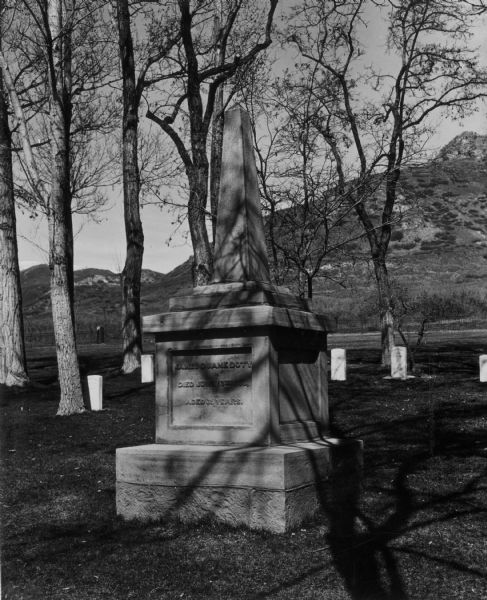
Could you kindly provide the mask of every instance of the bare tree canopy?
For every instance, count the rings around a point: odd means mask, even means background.
[[[486,95],[487,74],[480,65],[477,54],[469,45],[470,28],[481,7],[477,4],[452,0],[402,1],[344,0],[331,3],[304,2],[297,6],[289,22],[287,40],[297,48],[301,59],[300,69],[295,75],[295,86],[309,89],[311,84],[315,101],[315,126],[332,152],[340,186],[349,196],[368,240],[378,288],[384,364],[389,364],[391,347],[394,343],[394,302],[387,270],[386,260],[393,222],[398,183],[403,165],[418,153],[430,131],[430,117],[441,112],[462,116],[475,108],[477,101]],[[373,8],[388,21],[388,51],[398,66],[385,73],[378,65],[365,66],[366,49],[361,41],[359,33],[365,22],[366,10]],[[367,204],[377,186],[378,174],[385,185],[385,198],[378,223]]]
[[[74,5],[70,0],[25,1],[12,5],[10,15],[16,33],[9,38],[8,61],[2,53],[0,62],[17,124],[20,144],[23,150],[20,165],[24,176],[19,195],[31,206],[43,210],[47,215],[49,235],[49,256],[51,299],[61,393],[58,414],[65,415],[84,411],[84,406],[76,349],[74,311],[73,240],[72,214],[74,196],[79,200],[78,209],[89,210],[93,203],[103,170],[99,163],[92,173],[88,175],[86,150],[95,131],[110,131],[111,113],[94,107],[101,97],[93,93],[105,83],[109,69],[109,56],[101,57],[94,52],[101,6],[88,0]],[[41,141],[33,145],[34,135]],[[91,145],[93,161],[95,154]]]
[[[222,85],[236,76],[250,65],[260,53],[270,45],[272,26],[277,0],[269,0],[265,6],[256,2],[244,3],[240,0],[222,3],[182,0],[168,3],[167,14],[177,14],[179,39],[172,52],[155,66],[146,80],[148,110],[147,117],[159,125],[176,147],[190,186],[187,208],[188,220],[194,255],[193,281],[195,285],[204,285],[209,281],[212,271],[212,252],[206,227],[209,173],[209,163],[207,146],[216,103],[220,112],[224,102],[218,94]],[[227,104],[232,96],[231,90],[226,99]]]

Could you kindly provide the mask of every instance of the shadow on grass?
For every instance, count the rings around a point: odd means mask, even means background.
[[[473,515],[486,516],[487,510],[484,505],[473,505],[468,499],[486,482],[487,468],[453,491],[444,494],[434,493],[429,501],[418,501],[408,484],[408,476],[417,472],[431,457],[431,452],[420,451],[407,458],[403,457],[395,476],[390,494],[392,505],[389,516],[380,522],[375,521],[359,509],[360,495],[358,488],[353,489],[347,488],[345,481],[349,476],[348,470],[334,475],[343,481],[336,481],[330,488],[332,496],[322,492],[321,498],[322,508],[329,518],[330,527],[327,537],[336,567],[341,574],[351,597],[355,600],[404,600],[408,598],[404,581],[398,566],[397,553],[403,552],[433,560],[457,571],[485,578],[487,573],[454,560],[443,559],[407,546],[398,547],[391,544],[408,533],[433,524]],[[487,430],[462,433],[456,429],[443,426],[440,421],[435,432],[434,455],[445,458],[455,456],[487,456]],[[441,420],[452,419],[454,423],[466,418],[487,418],[487,406],[468,407],[448,407],[442,411]],[[375,423],[368,433],[384,432],[392,427],[403,437],[408,428],[414,427],[417,434],[418,416],[406,419],[397,419],[393,424]],[[468,506],[461,511],[454,507],[445,514],[432,518],[420,518],[420,514],[450,506],[453,502]],[[345,437],[345,433],[335,425],[333,429],[333,436]]]
[[[426,546],[411,541],[411,535],[431,525],[439,526],[463,519],[486,516],[485,506],[475,496],[485,482],[486,470],[477,466],[486,458],[487,430],[482,425],[487,417],[487,407],[478,401],[462,404],[464,391],[479,390],[471,382],[461,387],[452,400],[429,399],[430,383],[424,382],[400,385],[367,383],[361,372],[344,386],[334,389],[332,436],[342,438],[352,435],[366,440],[366,478],[362,489],[350,484],[350,472],[345,464],[335,473],[335,481],[320,490],[320,500],[327,519],[328,533],[319,542],[325,547],[311,549],[320,560],[306,561],[308,549],[304,543],[295,549],[304,558],[295,572],[277,563],[268,570],[269,581],[257,579],[254,589],[243,591],[232,584],[220,595],[207,594],[207,598],[298,598],[297,589],[306,589],[310,578],[316,578],[333,564],[352,600],[403,600],[422,597],[402,562],[405,556],[452,571],[454,578],[468,575],[480,579],[487,577],[481,567],[466,560],[467,555],[452,556],[436,554]],[[185,548],[190,563],[201,556],[191,554],[193,546],[193,526],[121,522],[113,516],[113,482],[97,496],[94,482],[102,476],[96,472],[99,453],[86,458],[84,480],[66,491],[68,496],[75,493],[89,503],[91,511],[76,521],[73,512],[66,523],[55,522],[49,507],[36,525],[18,529],[18,535],[10,535],[3,557],[10,561],[21,560],[33,568],[38,565],[48,573],[56,573],[59,568],[68,569],[86,553],[88,563],[103,555],[107,571],[113,568],[120,552],[142,570],[141,580],[133,584],[135,591],[150,571],[155,573],[153,590],[168,583],[187,595],[187,577],[167,546],[172,541]],[[117,409],[93,417],[79,416],[68,420],[52,418],[39,433],[39,421],[33,422],[24,415],[15,435],[27,449],[30,436],[49,437],[53,446],[44,450],[45,472],[65,467],[68,459],[83,458],[83,446],[88,442],[100,450],[108,444],[134,443],[152,430],[153,422],[134,425],[134,415],[141,410],[153,414],[152,400],[140,408],[136,399],[131,404],[124,400],[138,387],[124,379],[127,390],[115,381],[110,400]],[[448,486],[434,480],[430,491],[418,493],[411,478],[427,470],[431,460],[451,460],[458,457],[477,459],[475,474],[462,466],[461,471],[447,472]],[[274,539],[279,552],[293,540],[288,536],[255,535],[251,552],[257,554],[267,538]],[[243,531],[222,527],[216,530],[207,524],[208,536],[215,530],[237,538],[235,553],[246,541]],[[443,398],[452,382],[441,380],[431,384],[438,397]],[[211,550],[207,550],[199,578],[204,583],[205,567],[212,562]],[[78,439],[73,447],[65,442],[68,433]],[[249,567],[249,576],[260,575],[258,565]],[[52,477],[46,487],[56,487],[56,481]],[[224,567],[230,570],[230,558],[225,557]],[[24,463],[19,473],[27,473],[28,463]],[[123,597],[112,591],[107,597]],[[128,439],[129,427],[133,428],[132,439]],[[49,503],[47,494],[39,503]],[[139,598],[154,598],[141,592]],[[400,407],[408,407],[403,417]],[[92,435],[91,441],[82,437]]]
[[[364,438],[369,455],[376,467],[386,461],[390,466],[393,461],[380,459],[381,450],[390,458],[395,453],[399,463],[394,466],[395,474],[391,486],[383,487],[380,491],[388,495],[389,501],[383,518],[369,516],[362,507],[360,487],[353,485],[349,463],[335,470],[334,479],[320,489],[320,502],[328,522],[327,544],[336,568],[342,577],[348,593],[353,600],[406,600],[411,597],[407,589],[415,586],[406,580],[400,564],[401,554],[423,558],[426,562],[438,565],[457,573],[486,580],[486,571],[458,560],[435,555],[430,551],[419,548],[413,543],[400,545],[400,540],[430,526],[443,525],[467,518],[485,518],[487,514],[485,504],[475,500],[475,494],[486,486],[487,468],[480,469],[476,475],[467,477],[467,481],[445,491],[431,490],[428,500],[418,496],[417,491],[410,486],[408,478],[426,469],[428,462],[434,459],[448,460],[459,457],[486,458],[487,454],[487,431],[482,425],[487,419],[487,405],[457,406],[458,398],[450,403],[446,403],[432,416],[428,407],[420,409],[417,414],[387,422],[381,419],[344,428],[333,423],[331,433],[334,437],[343,438],[354,434]],[[320,571],[324,566],[314,568],[265,593],[258,594],[255,598],[272,597],[281,590],[293,588],[306,578]],[[380,446],[391,432],[396,437],[390,448]],[[424,404],[428,404],[427,387],[420,382],[416,388],[422,388]],[[477,422],[477,426],[461,432],[463,422]],[[346,401],[342,398],[335,406],[335,410],[346,410]],[[436,392],[440,393],[448,384],[443,381]],[[375,436],[374,442],[368,446],[368,436]],[[436,425],[432,428],[428,421],[433,418]]]

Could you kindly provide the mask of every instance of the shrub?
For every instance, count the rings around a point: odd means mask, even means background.
[[[397,229],[393,231],[391,235],[391,241],[399,241],[403,239],[404,235],[403,231],[399,229]]]
[[[416,243],[414,242],[404,242],[406,243],[398,244],[398,248],[406,250],[410,250],[414,248],[416,245]]]
[[[456,318],[463,318],[473,316],[485,316],[487,313],[487,300],[479,294],[466,290],[462,290],[458,292],[453,292],[449,294],[430,293],[424,292],[415,298],[413,302],[415,312],[422,315],[429,320],[438,320]]]

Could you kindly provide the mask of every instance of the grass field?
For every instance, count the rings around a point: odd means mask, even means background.
[[[68,417],[55,417],[58,397],[54,356],[49,349],[29,355],[33,383],[25,390],[2,390],[2,589],[4,600],[191,599],[285,599],[362,600],[487,599],[487,385],[478,383],[478,354],[487,351],[484,339],[467,343],[442,341],[426,346],[416,356],[422,375],[404,382],[387,381],[378,367],[379,350],[373,348],[349,349],[349,381],[329,384],[333,436],[363,438],[365,445],[363,486],[360,498],[327,511],[324,517],[287,534],[278,535],[225,527],[207,521],[194,527],[165,523],[147,525],[123,522],[115,516],[115,448],[152,442],[154,434],[154,385],[140,385],[138,374],[123,377],[117,372],[118,357],[108,349],[102,354],[89,349],[81,355],[83,373],[102,373],[105,378],[105,411]]]

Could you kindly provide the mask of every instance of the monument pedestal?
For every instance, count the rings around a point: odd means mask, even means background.
[[[177,519],[184,522],[196,522],[210,515],[221,522],[278,532],[288,531],[318,513],[330,491],[327,487],[339,465],[349,473],[350,480],[357,480],[361,464],[361,445],[360,441],[327,439],[328,425],[326,331],[323,321],[307,309],[306,304],[282,291],[273,290],[281,306],[264,304],[231,306],[228,298],[220,300],[225,308],[176,311],[144,318],[144,330],[154,334],[156,343],[156,444],[117,449],[117,513],[127,519]],[[197,294],[173,300],[173,306],[201,306],[204,299]],[[207,305],[213,306],[216,298],[208,293]],[[333,485],[349,485],[343,480]],[[237,301],[243,302],[241,292]],[[232,298],[236,290],[231,286]]]
[[[196,522],[209,516],[227,524],[281,533],[297,527],[305,520],[319,513],[329,493],[327,487],[331,473],[337,472],[338,464],[352,476],[360,465],[361,445],[354,441],[328,439],[323,441],[282,446],[230,448],[226,446],[154,444],[117,450],[117,513],[128,519],[141,519],[145,521],[164,519],[176,519],[182,522]]]

